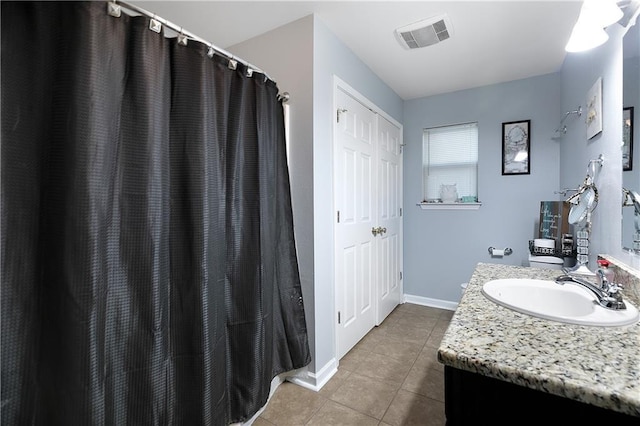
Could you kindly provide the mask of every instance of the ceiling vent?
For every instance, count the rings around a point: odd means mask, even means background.
[[[403,47],[407,49],[416,49],[436,44],[449,38],[452,34],[452,28],[447,14],[443,14],[434,17],[425,19],[415,23],[396,29],[395,33],[398,40]]]

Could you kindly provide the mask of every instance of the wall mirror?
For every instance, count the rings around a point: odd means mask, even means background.
[[[633,141],[636,145],[640,143],[639,129],[640,125],[640,83],[640,18],[637,23],[629,28],[623,39],[623,108],[633,107],[634,112]],[[638,239],[636,232],[636,223],[640,220],[633,203],[624,203],[625,197],[623,193],[623,201],[622,216],[622,248],[626,251],[633,251],[634,241]],[[631,160],[630,169],[622,171],[622,178],[623,188],[636,193],[640,193],[640,146],[635,146],[632,152],[634,156]]]

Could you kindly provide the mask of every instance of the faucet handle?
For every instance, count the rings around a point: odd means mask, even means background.
[[[623,286],[617,283],[611,282],[607,282],[603,289],[605,293],[605,297],[601,300],[601,305],[610,309],[619,310],[626,309],[626,304],[624,303],[622,294],[620,290],[622,290]]]
[[[607,286],[606,290],[608,294],[614,294],[618,293],[625,288],[622,284],[621,284],[613,282],[607,282]]]

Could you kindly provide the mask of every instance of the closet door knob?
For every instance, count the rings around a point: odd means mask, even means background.
[[[380,235],[386,233],[387,231],[387,229],[382,227],[373,227],[371,231],[374,236]]]

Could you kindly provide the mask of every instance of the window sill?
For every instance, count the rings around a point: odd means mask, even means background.
[[[422,210],[478,210],[482,204],[480,201],[475,203],[416,203]]]

